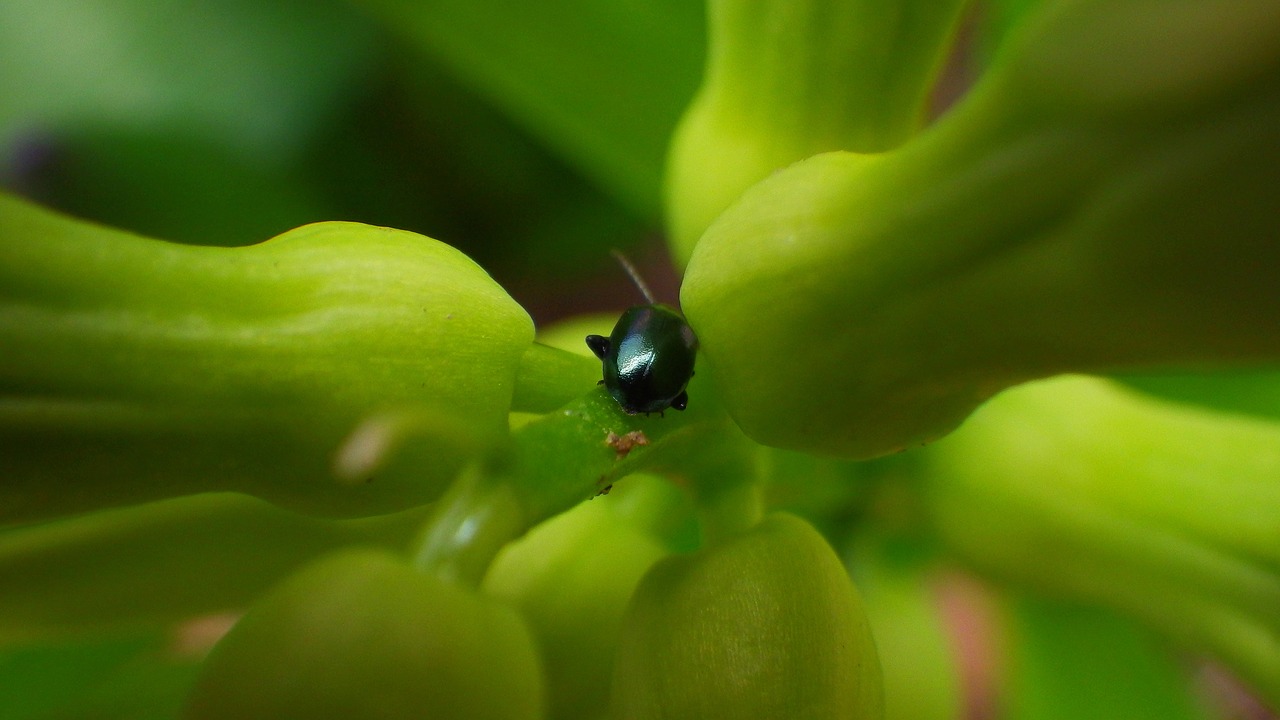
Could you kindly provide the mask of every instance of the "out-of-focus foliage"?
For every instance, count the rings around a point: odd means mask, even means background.
[[[587,65],[546,39],[563,37],[563,26],[547,25],[535,36],[526,18],[512,17],[504,30],[496,23],[463,22],[469,6],[412,9],[456,20],[456,27],[437,21],[426,38],[393,14],[410,10],[331,0],[258,3],[237,0],[212,6],[164,6],[142,0],[103,4],[76,0],[10,0],[0,4],[0,183],[62,210],[155,237],[202,244],[248,244],[316,220],[351,220],[423,232],[461,248],[505,282],[540,301],[565,279],[592,286],[588,272],[608,265],[607,248],[635,246],[657,223],[657,199],[666,138],[696,81],[701,57],[701,12],[694,4],[674,3],[667,9],[624,7],[577,20],[613,26],[637,52],[619,55],[617,45],[591,35],[581,49],[618,60],[610,67]],[[480,47],[524,52],[509,59],[530,74],[523,98],[543,97],[548,82],[560,83],[562,96],[580,98],[575,128],[602,128],[590,150],[565,157],[543,143],[547,132],[571,142],[583,134],[507,111],[506,95],[487,84],[472,84],[473,72],[461,57]],[[632,92],[604,94],[580,86],[584,82],[606,83],[618,72],[663,81],[639,83]],[[598,186],[587,179],[602,146],[622,152],[603,174],[627,179]],[[579,2],[539,3],[536,10],[573,18]],[[551,300],[546,315],[564,314],[563,300]],[[589,70],[589,76],[565,76],[569,64]],[[617,118],[614,128],[603,128],[600,113]],[[426,42],[452,27],[448,38]],[[522,36],[519,48],[503,41]],[[649,137],[641,144],[622,138]]]
[[[0,0],[0,187],[83,221],[8,196],[0,200],[0,717],[17,720],[288,716],[423,714],[572,718],[682,710],[695,717],[829,713],[879,720],[881,667],[887,720],[955,720],[975,693],[1001,691],[1000,720],[1151,717],[1202,720],[1197,691],[1172,652],[1208,653],[1274,703],[1280,686],[1276,389],[1273,327],[1280,9],[1272,0],[554,0],[233,0],[197,5],[128,0]],[[645,271],[692,260],[683,300],[703,343],[687,411],[630,417],[598,386],[602,366],[582,342],[640,299],[606,252],[638,248]],[[934,580],[963,567],[990,581],[1005,666],[988,687],[967,687],[973,658],[953,652],[955,607],[941,607]],[[1128,385],[1070,377],[996,393],[1041,374],[1125,370]],[[867,457],[912,445],[904,455],[854,462],[811,452]],[[658,299],[674,301],[678,282],[668,269]],[[529,323],[589,311],[556,329]],[[204,651],[247,609],[202,667]]]

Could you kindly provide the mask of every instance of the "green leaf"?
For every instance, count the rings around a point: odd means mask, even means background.
[[[259,593],[307,561],[329,551],[353,544],[405,547],[426,513],[420,508],[393,515],[352,521],[332,521],[295,514],[246,496],[227,493],[177,498],[0,533],[0,583],[9,589],[0,596],[0,637],[6,641],[137,627],[153,627],[207,613],[241,609],[249,604]]]
[[[241,490],[324,513],[353,515],[395,511],[434,499],[470,455],[505,436],[516,372],[534,334],[529,317],[484,271],[452,247],[412,233],[348,223],[308,225],[258,245],[241,248],[191,247],[145,239],[61,217],[0,196],[0,341],[7,349],[0,361],[1,466],[7,478],[4,514],[10,520],[215,489]]]
[[[551,0],[535,3],[500,3],[459,0],[361,0],[402,33],[504,109],[641,215],[657,218],[663,161],[670,133],[696,85],[702,57],[702,5],[675,0],[644,3],[601,3],[590,0]]]
[[[1210,716],[1197,704],[1187,672],[1156,639],[1126,620],[1102,610],[1023,598],[1014,605],[1010,665],[1012,673],[1005,717],[1012,720],[1204,720]]]
[[[1274,285],[1280,270],[1280,216],[1274,212],[1274,188],[1280,185],[1280,6],[1271,0],[1122,0],[1060,0],[1044,7],[969,96],[943,120],[898,150],[879,155],[831,153],[800,162],[753,187],[707,231],[695,250],[682,289],[682,304],[730,412],[747,435],[767,445],[861,458],[902,450],[950,432],[980,403],[1008,385],[1063,372],[1107,372],[1153,366],[1231,367],[1280,359],[1280,295]]]

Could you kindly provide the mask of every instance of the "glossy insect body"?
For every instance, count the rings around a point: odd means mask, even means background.
[[[697,338],[681,314],[674,309],[657,304],[632,307],[623,313],[609,338],[593,334],[586,338],[587,345],[603,362],[603,383],[610,394],[628,414],[661,412],[668,408],[684,410],[688,400],[685,389],[694,372],[694,364],[698,343]]]

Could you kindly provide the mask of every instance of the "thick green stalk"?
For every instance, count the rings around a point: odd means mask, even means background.
[[[1275,483],[1280,461],[1280,424],[1227,414],[1215,414],[1145,398],[1103,380],[1069,377],[1034,383],[1004,393],[975,414],[960,430],[922,453],[928,479],[925,496],[942,537],[951,549],[987,573],[1060,597],[1103,604],[1121,610],[1193,648],[1214,653],[1273,702],[1280,700],[1280,484]]]
[[[764,444],[857,457],[883,455],[944,435],[994,392],[1024,380],[1070,371],[1101,371],[1161,365],[1236,365],[1280,359],[1280,296],[1274,288],[1280,269],[1280,217],[1275,212],[1275,188],[1280,186],[1280,6],[1271,0],[1184,0],[1177,2],[1061,0],[1036,15],[1009,44],[984,82],[942,122],[900,149],[880,155],[827,154],[799,163],[754,187],[704,235],[688,267],[681,300],[731,414],[748,435]]]
[[[945,53],[962,4],[961,0],[914,0],[890,3],[873,0],[711,0],[708,5],[710,32],[708,57],[703,85],[675,133],[669,158],[666,194],[670,235],[676,257],[684,263],[706,227],[748,187],[787,165],[817,153],[830,150],[879,151],[897,146],[921,126],[931,84]]]
[[[0,197],[0,472],[6,479],[0,499],[0,523],[194,492],[223,489],[245,491],[315,512],[352,515],[391,511],[434,499],[474,451],[504,435],[517,369],[533,335],[530,318],[485,272],[452,247],[412,233],[348,223],[307,225],[258,245],[240,248],[192,247],[147,239],[59,216],[11,198]]]
[[[712,535],[736,532],[757,522],[762,512],[751,448],[732,426],[700,376],[691,383],[689,409],[648,416],[626,414],[601,386],[559,409],[527,422],[512,432],[510,445],[472,472],[464,473],[438,505],[415,548],[417,566],[450,579],[478,585],[499,550],[532,527],[612,488],[612,484],[635,472],[659,472],[688,486],[706,532]]]

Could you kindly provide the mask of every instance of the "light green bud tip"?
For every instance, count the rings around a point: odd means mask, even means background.
[[[833,150],[882,151],[899,145],[922,125],[929,88],[945,54],[963,3],[958,0],[903,0],[892,3],[870,0],[713,0],[708,3],[709,43],[704,83],[677,128],[669,152],[665,193],[668,222],[674,257],[683,265],[706,227],[747,188],[776,171],[815,153]]]

